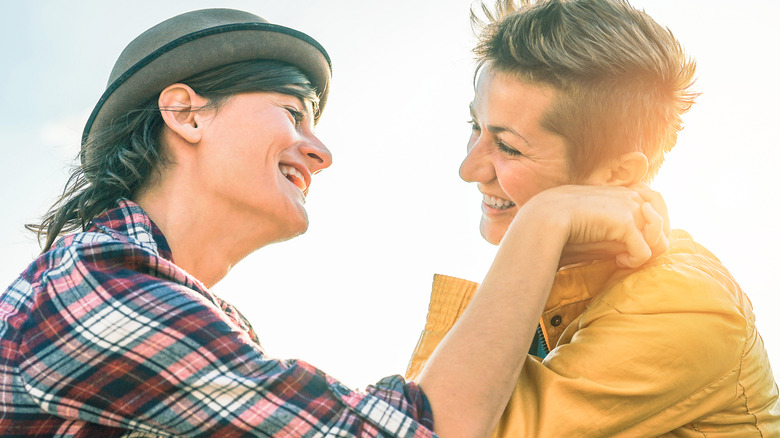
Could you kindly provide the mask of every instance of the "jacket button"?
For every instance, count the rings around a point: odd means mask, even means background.
[[[562,317],[558,315],[556,315],[551,318],[550,322],[553,327],[557,327],[557,326],[561,325],[562,321]]]

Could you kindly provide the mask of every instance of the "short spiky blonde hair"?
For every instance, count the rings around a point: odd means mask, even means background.
[[[472,22],[478,30],[479,42],[475,49],[480,68],[484,67],[515,75],[520,81],[551,86],[558,91],[553,107],[542,120],[545,128],[565,138],[568,146],[570,170],[576,179],[585,178],[601,164],[626,152],[641,151],[647,156],[650,164],[645,180],[650,180],[657,172],[666,153],[672,148],[682,127],[681,115],[690,108],[697,94],[689,90],[694,80],[695,62],[686,56],[671,32],[623,0],[522,0],[519,6],[512,0],[498,0],[493,11],[483,3],[482,9],[488,20],[480,20],[472,10]]]

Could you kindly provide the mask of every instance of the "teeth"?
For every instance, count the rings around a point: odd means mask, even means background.
[[[483,195],[483,200],[485,204],[492,208],[497,209],[507,209],[516,205],[512,201],[500,198],[487,195]]]
[[[282,164],[280,164],[279,168],[282,174],[289,180],[297,186],[300,190],[305,191],[306,189],[306,184],[303,175],[299,170],[294,167]]]

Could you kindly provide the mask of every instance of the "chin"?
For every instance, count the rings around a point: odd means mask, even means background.
[[[305,210],[303,209],[297,209],[294,213],[279,215],[274,218],[273,222],[267,224],[275,229],[273,235],[269,243],[276,243],[286,241],[301,235],[307,231],[309,226],[309,220]]]
[[[308,230],[309,226],[309,221],[307,216],[304,211],[303,217],[289,222],[290,227],[288,227],[286,240],[299,236],[303,234]]]
[[[268,243],[278,243],[286,241],[294,238],[299,236],[303,234],[307,231],[308,227],[308,222],[306,225],[301,227],[287,227],[284,231],[279,233],[278,237],[270,242]]]
[[[488,242],[494,245],[499,245],[505,234],[508,227],[498,227],[487,222],[483,219],[480,225],[480,232],[483,238]]]
[[[309,220],[307,212],[305,208],[301,207],[299,216],[298,220],[299,228],[298,226],[299,231],[298,234],[302,234],[306,232],[308,230],[309,226]]]

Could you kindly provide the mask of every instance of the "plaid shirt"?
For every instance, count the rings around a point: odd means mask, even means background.
[[[377,436],[432,437],[432,413],[422,391],[413,383],[406,383],[399,376],[387,377],[363,393],[355,392],[309,364],[294,360],[277,360],[266,357],[249,322],[233,307],[216,297],[197,280],[172,263],[171,252],[161,232],[139,206],[127,200],[94,220],[89,230],[62,238],[55,248],[39,257],[0,297],[0,437],[54,436],[58,437],[241,436],[372,437]]]

